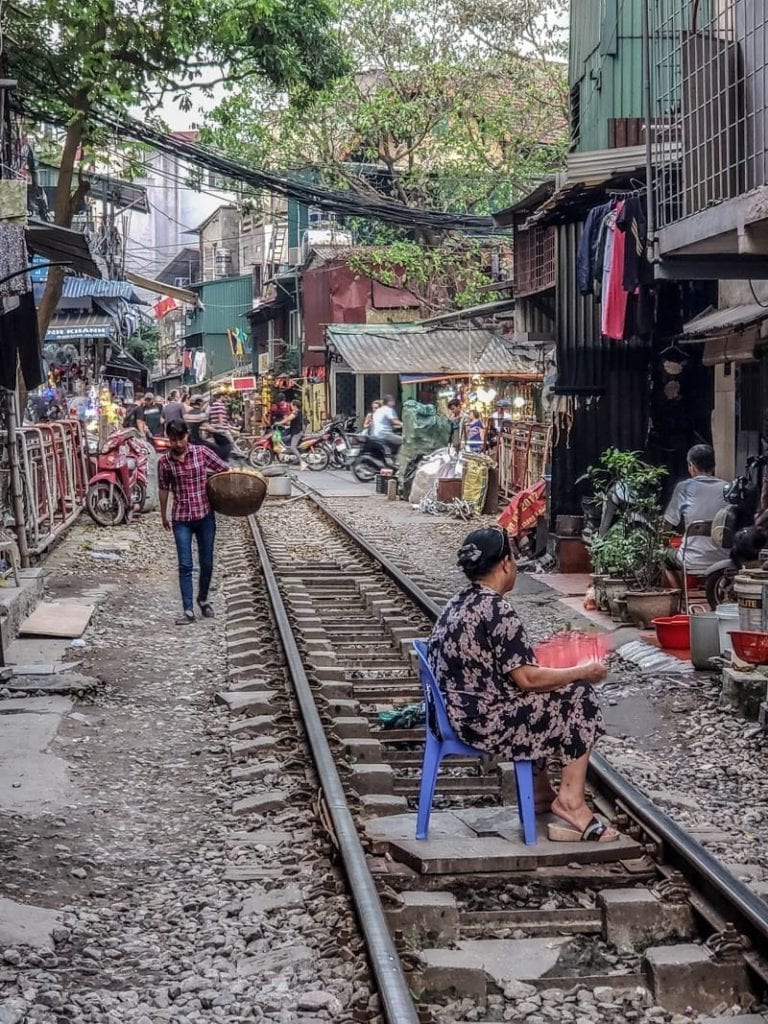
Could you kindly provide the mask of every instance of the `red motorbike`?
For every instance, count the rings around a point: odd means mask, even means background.
[[[90,478],[86,495],[86,509],[93,520],[100,526],[115,526],[131,520],[134,509],[143,510],[147,498],[148,458],[145,443],[137,431],[131,427],[111,434],[91,462],[92,474]]]
[[[325,444],[324,435],[306,435],[299,444],[300,457],[297,457],[296,452],[284,443],[280,429],[274,429],[252,443],[248,456],[248,462],[254,468],[263,468],[275,462],[299,464],[301,457],[305,460],[309,469],[315,471],[322,471],[328,467],[330,460],[330,453]]]

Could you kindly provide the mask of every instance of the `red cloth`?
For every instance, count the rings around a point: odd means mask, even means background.
[[[617,227],[613,218],[610,229],[612,233],[612,249],[607,291],[603,296],[603,334],[611,340],[624,340],[627,305],[629,294],[623,286],[626,233]],[[615,211],[617,218],[623,207],[623,203],[618,203]]]
[[[175,299],[166,296],[158,301],[153,307],[154,314],[159,319],[169,312],[178,308]]]
[[[522,491],[513,497],[497,519],[498,524],[506,529],[514,537],[518,537],[528,530],[535,527],[539,516],[544,515],[546,511],[546,486],[544,480],[540,480],[530,488]]]
[[[228,464],[206,446],[190,445],[183,461],[178,459],[170,452],[160,458],[158,464],[159,489],[171,491],[173,496],[172,521],[177,522],[188,522],[203,519],[212,509],[207,495],[206,486],[208,477],[215,473],[229,470]]]

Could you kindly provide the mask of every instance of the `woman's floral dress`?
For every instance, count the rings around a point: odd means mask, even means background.
[[[590,749],[603,731],[602,715],[591,685],[585,682],[575,682],[555,691],[536,693],[518,688],[509,673],[524,665],[536,665],[536,659],[521,622],[513,608],[493,589],[474,584],[455,596],[447,605],[435,626],[429,641],[429,662],[445,700],[449,721],[462,741],[506,760],[536,760],[558,752],[564,764],[577,759]]]

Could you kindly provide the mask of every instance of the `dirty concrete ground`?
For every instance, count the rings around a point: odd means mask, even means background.
[[[215,692],[228,688],[223,583],[213,598],[218,618],[179,628],[172,624],[178,609],[173,540],[162,531],[156,513],[119,532],[128,541],[115,559],[94,558],[86,545],[106,533],[79,522],[47,562],[47,599],[94,600],[98,608],[81,645],[32,639],[16,642],[7,655],[18,663],[74,661],[83,687],[94,689],[82,696],[0,693],[1,775],[9,781],[0,790],[0,845],[3,867],[0,883],[0,1023],[59,1024],[63,1021],[152,1024],[164,1021],[338,1021],[354,987],[346,968],[360,970],[354,956],[347,965],[317,957],[317,947],[339,933],[341,911],[334,893],[314,901],[326,920],[319,926],[304,911],[304,891],[329,865],[320,852],[299,864],[295,839],[303,828],[302,855],[311,848],[312,811],[307,800],[277,815],[277,831],[242,832],[266,822],[259,814],[244,820],[233,813],[233,798],[244,793],[232,784],[227,710],[212,703]],[[289,872],[296,888],[275,921],[253,904]],[[242,560],[243,587],[255,574],[236,551],[230,555],[231,577]],[[247,785],[246,792],[273,791],[276,778],[262,772],[262,780]],[[261,651],[264,663],[273,638],[265,633]]]

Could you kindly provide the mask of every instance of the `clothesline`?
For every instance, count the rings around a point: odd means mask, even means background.
[[[612,198],[590,210],[584,225],[577,257],[578,286],[582,295],[593,294],[601,304],[601,334],[611,340],[618,341],[651,334],[653,326],[652,290],[653,274],[647,255],[647,218],[644,186],[628,192],[609,194]]]

